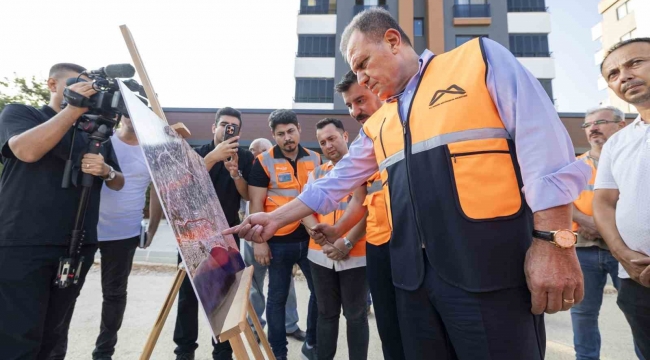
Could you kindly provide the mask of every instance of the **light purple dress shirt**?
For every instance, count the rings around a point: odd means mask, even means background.
[[[572,142],[554,107],[547,94],[537,79],[504,47],[493,40],[482,38],[488,64],[487,87],[490,95],[497,108],[506,130],[514,141],[524,185],[523,189],[527,203],[534,212],[572,203],[578,196],[591,177],[591,168],[583,161],[576,161]],[[363,183],[378,170],[373,143],[361,129],[360,134],[351,145],[348,154],[341,159],[330,173],[317,181],[306,185],[298,199],[318,213],[326,214],[336,209],[339,201]],[[433,55],[429,50],[425,50],[419,59],[420,68],[401,93],[386,101],[396,101],[397,97],[401,97],[399,111],[403,120],[407,121],[407,114],[419,80],[422,74],[423,66]]]

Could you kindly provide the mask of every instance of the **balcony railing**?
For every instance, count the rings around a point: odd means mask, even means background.
[[[316,97],[302,96],[294,97],[294,99],[293,99],[295,103],[333,103],[333,95],[331,96],[320,96]]]
[[[329,3],[320,3],[313,6],[309,6],[305,5],[301,6],[299,14],[303,15],[308,14],[335,14],[336,12],[335,8],[331,9]]]
[[[547,51],[519,51],[513,50],[512,52],[515,57],[527,57],[544,58],[551,57],[551,52]]]
[[[361,12],[368,9],[375,7],[379,7],[388,10],[388,5],[355,5],[353,9],[354,16]]]
[[[490,4],[465,4],[461,5],[457,3],[454,7],[454,18],[487,18],[491,16]]]
[[[518,6],[514,5],[516,6],[508,6],[508,12],[546,12],[548,11],[548,7],[544,6]]]

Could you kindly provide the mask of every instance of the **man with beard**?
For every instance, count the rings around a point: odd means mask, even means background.
[[[261,266],[268,266],[269,280],[267,303],[267,316],[269,341],[277,360],[287,359],[287,344],[285,328],[285,308],[290,286],[294,263],[299,265],[307,281],[310,292],[307,325],[307,335],[301,351],[308,359],[314,359],[316,352],[316,329],[318,310],[313,287],[310,265],[307,258],[309,238],[308,232],[297,218],[297,220],[275,230],[268,243],[254,243],[254,257]],[[269,117],[269,125],[277,145],[256,157],[249,180],[250,213],[268,213],[284,205],[297,197],[307,182],[309,173],[315,170],[321,163],[319,154],[306,149],[299,144],[301,130],[296,114],[290,110],[280,109],[272,112]]]
[[[386,205],[379,172],[377,172],[362,186],[356,190],[342,218],[335,225],[321,224],[315,226],[314,230],[325,235],[328,241],[332,242],[340,238],[354,226],[367,212],[366,223],[366,269],[368,285],[374,302],[375,317],[381,341],[384,358],[388,360],[399,360],[404,359],[404,354],[399,326],[395,326],[398,321],[395,293],[395,289],[392,282],[389,243],[391,232],[387,217]],[[382,106],[381,100],[367,88],[358,84],[356,74],[350,70],[337,85],[335,89],[342,96],[351,116],[362,125]]]
[[[241,199],[248,199],[248,179],[253,161],[253,155],[247,149],[239,149],[239,135],[224,141],[225,129],[226,125],[236,125],[241,131],[242,125],[241,112],[228,106],[218,110],[215,117],[215,121],[212,125],[213,141],[194,150],[203,158],[228,224],[238,224],[240,220],[238,212]],[[177,360],[193,360],[195,351],[198,346],[198,301],[188,276],[183,282],[179,291],[178,312],[174,334],[174,341],[177,345],[175,352]],[[232,360],[232,351],[229,341],[215,344],[213,340],[213,350],[212,355],[214,360]],[[238,247],[239,239],[235,236],[235,241]]]
[[[609,273],[615,288],[619,288],[620,281],[618,277],[618,263],[609,251],[607,246],[596,228],[593,218],[593,212],[594,182],[603,145],[613,135],[625,126],[624,116],[623,112],[614,107],[609,106],[588,110],[582,127],[591,146],[590,150],[577,158],[588,164],[592,169],[592,176],[586,188],[581,192],[580,196],[573,204],[573,230],[578,232],[578,241],[576,245],[576,252],[584,275],[585,295],[582,303],[575,305],[571,310],[571,315],[574,334],[574,343],[577,359],[599,359],[601,342],[598,324],[599,311],[603,300],[603,290]]]
[[[650,177],[650,38],[636,38],[619,43],[609,50],[601,66],[601,72],[608,85],[619,97],[637,108],[639,115],[636,120],[610,138],[602,149],[595,185],[594,202],[594,217],[598,231],[602,236],[612,254],[620,263],[618,275],[621,279],[617,302],[630,325],[635,342],[644,358],[650,359],[650,206],[650,187],[647,182]]]
[[[350,359],[366,360],[368,351],[369,333],[366,306],[367,295],[366,266],[366,223],[364,218],[360,217],[359,221],[350,231],[331,241],[317,243],[313,238],[310,242],[308,253],[319,311],[317,331],[318,347],[317,360],[332,360],[336,354],[340,314],[342,307],[346,321],[348,353]],[[348,134],[340,120],[326,117],[316,124],[316,134],[322,151],[330,161],[316,168],[309,176],[309,184],[327,175],[348,151]],[[312,227],[319,223],[334,225],[345,213],[351,194],[339,202],[337,209],[328,214],[317,214],[306,217],[303,221],[306,226]]]

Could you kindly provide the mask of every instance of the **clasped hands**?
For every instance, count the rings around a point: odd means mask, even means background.
[[[347,258],[350,250],[345,244],[343,238],[339,238],[334,227],[330,225],[321,223],[311,228],[305,226],[310,236],[322,249],[324,254],[333,261],[343,260]]]

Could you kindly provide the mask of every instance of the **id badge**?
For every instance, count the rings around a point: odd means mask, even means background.
[[[292,181],[292,177],[290,173],[282,173],[278,174],[278,182],[281,183],[291,182]]]

